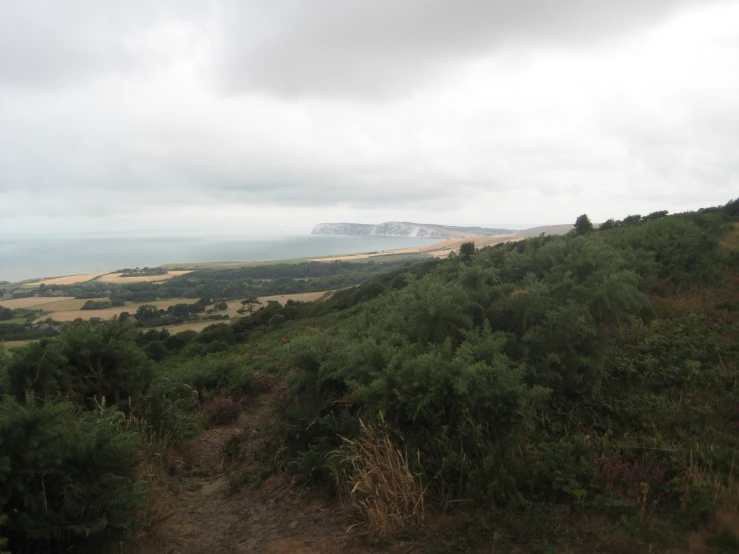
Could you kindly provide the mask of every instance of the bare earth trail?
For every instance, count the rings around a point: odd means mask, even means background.
[[[224,554],[234,552],[246,552],[276,554],[316,554],[380,552],[345,531],[351,522],[347,513],[335,501],[311,492],[301,492],[301,487],[278,475],[268,478],[262,486],[242,485],[231,491],[229,476],[232,472],[224,462],[224,445],[231,438],[240,434],[244,440],[241,444],[246,451],[253,451],[265,438],[265,430],[273,415],[269,409],[267,397],[262,397],[250,408],[244,412],[236,424],[206,430],[181,449],[179,469],[172,481],[171,491],[158,508],[162,518],[148,533],[123,550],[128,553],[147,554]]]

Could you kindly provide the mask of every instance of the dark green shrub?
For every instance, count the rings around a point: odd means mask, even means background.
[[[245,396],[254,396],[258,391],[258,383],[252,371],[239,362],[231,355],[212,354],[208,356],[187,361],[172,369],[169,375],[170,380],[180,386],[188,386],[202,403],[218,395],[224,395],[239,398]]]
[[[124,538],[129,529],[142,493],[135,480],[135,469],[139,459],[139,444],[137,434],[127,430],[122,413],[113,411],[87,413],[78,417],[72,404],[39,404],[35,402],[22,403],[6,397],[0,402],[0,511],[9,517],[5,525],[11,551],[17,554],[27,552],[58,551],[88,542]]]
[[[179,352],[197,337],[198,333],[192,330],[188,330],[172,334],[166,338],[165,345],[168,350],[172,352]]]
[[[198,431],[198,427],[195,415],[199,409],[200,405],[197,392],[185,384],[162,374],[154,380],[147,391],[135,397],[133,409],[136,416],[143,419],[147,428],[161,437],[166,437],[169,442],[178,443],[193,436]]]
[[[33,396],[38,400],[44,401],[53,400],[71,390],[73,377],[67,365],[67,358],[63,355],[61,345],[58,341],[50,339],[43,339],[38,342],[29,344],[17,350],[12,359],[7,365],[6,374],[6,380],[9,394],[22,401]]]

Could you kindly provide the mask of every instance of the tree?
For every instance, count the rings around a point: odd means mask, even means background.
[[[593,225],[587,214],[583,214],[577,218],[574,226],[575,228],[576,234],[581,235],[587,234],[593,230]]]
[[[224,311],[228,309],[228,306],[226,302],[221,302],[216,305],[216,309],[222,311]]]
[[[468,262],[475,253],[475,245],[473,241],[463,243],[460,247],[460,258],[462,262]]]
[[[660,211],[652,212],[643,218],[644,221],[654,220],[656,219],[660,219],[667,216],[669,212],[666,210],[662,210]]]
[[[168,310],[172,316],[180,318],[188,317],[190,314],[190,308],[188,304],[184,303],[171,306]]]
[[[284,315],[280,314],[275,314],[270,318],[268,323],[270,327],[277,328],[281,326],[284,322],[286,318],[285,317]]]
[[[599,229],[599,230],[603,231],[611,229],[615,227],[616,226],[616,222],[611,218],[600,224]]]
[[[138,320],[143,321],[153,319],[158,316],[159,312],[157,306],[149,304],[143,304],[137,309],[136,316]]]
[[[630,215],[623,219],[622,224],[625,228],[626,227],[632,226],[640,224],[642,221],[642,216],[638,214],[634,215]]]
[[[245,310],[251,315],[255,311],[255,307],[261,303],[257,297],[250,297],[240,301]]]

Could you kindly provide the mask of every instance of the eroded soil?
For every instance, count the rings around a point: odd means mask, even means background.
[[[244,412],[234,425],[205,430],[172,457],[174,474],[158,495],[158,521],[125,550],[142,554],[197,553],[217,554],[235,552],[310,554],[316,553],[379,552],[346,530],[351,524],[350,516],[337,501],[317,493],[303,491],[299,485],[282,475],[273,475],[260,484],[235,485],[235,472],[248,470],[249,452],[257,448],[264,439],[271,415],[265,399],[259,399],[253,407]],[[234,436],[239,436],[239,444],[247,467],[236,467],[224,456],[224,446]]]

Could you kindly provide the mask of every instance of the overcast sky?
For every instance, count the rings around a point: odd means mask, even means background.
[[[430,223],[523,226],[572,222],[585,211],[596,221],[664,209],[674,212],[723,203],[739,193],[739,0],[456,0],[360,0],[194,1],[0,0],[0,236],[85,234],[144,234],[306,232],[317,222],[410,220]]]

